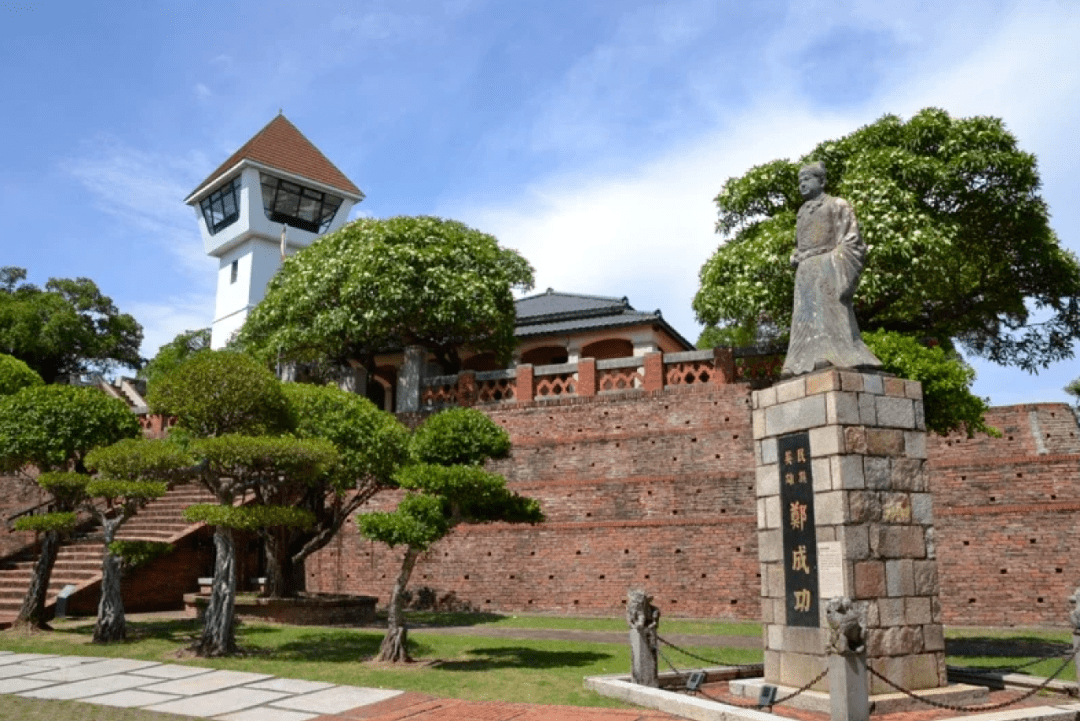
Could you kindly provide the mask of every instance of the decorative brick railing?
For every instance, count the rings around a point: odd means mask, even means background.
[[[539,366],[525,364],[505,370],[482,372],[464,371],[458,374],[433,377],[421,381],[421,409],[432,410],[453,405],[470,406],[480,403],[527,402],[635,391],[652,392],[682,386],[720,385],[740,382],[762,387],[777,379],[783,362],[783,353],[771,348],[720,348],[667,354],[656,352],[634,357],[600,360],[585,358],[575,363]]]

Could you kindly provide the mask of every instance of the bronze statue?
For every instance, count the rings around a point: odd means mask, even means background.
[[[866,246],[860,235],[853,210],[845,200],[824,194],[826,171],[823,163],[819,162],[804,166],[799,173],[799,189],[805,201],[798,211],[796,230],[796,249],[791,258],[792,265],[796,267],[794,305],[788,351],[782,373],[786,378],[829,367],[863,369],[878,369],[882,364],[862,341],[853,310],[852,301],[865,261]]]

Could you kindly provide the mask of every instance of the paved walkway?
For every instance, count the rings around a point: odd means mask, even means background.
[[[373,721],[554,721],[668,721],[677,717],[653,711],[622,710],[467,701],[436,698],[422,694],[273,677],[269,675],[125,659],[14,653],[0,650],[0,694],[15,694],[28,698],[74,700],[109,706],[133,708],[228,721],[341,721],[364,718]]]

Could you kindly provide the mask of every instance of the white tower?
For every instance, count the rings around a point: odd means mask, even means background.
[[[353,206],[364,198],[363,193],[280,113],[203,181],[185,200],[197,213],[206,253],[219,259],[215,314],[212,327],[211,348],[222,348],[242,326],[250,309],[263,299],[267,284],[281,265],[283,252],[290,254],[311,244],[319,236],[343,226]]]

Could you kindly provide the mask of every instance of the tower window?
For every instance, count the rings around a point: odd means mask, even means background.
[[[292,182],[260,173],[264,208],[267,218],[273,222],[285,224],[314,233],[321,233],[326,231],[342,202],[342,198],[311,189]]]
[[[207,227],[212,235],[235,222],[239,216],[239,210],[238,195],[241,184],[240,177],[237,177],[223,185],[201,201],[200,205]]]
[[[230,284],[236,284],[238,277],[238,260],[233,260],[231,264],[230,273]]]

